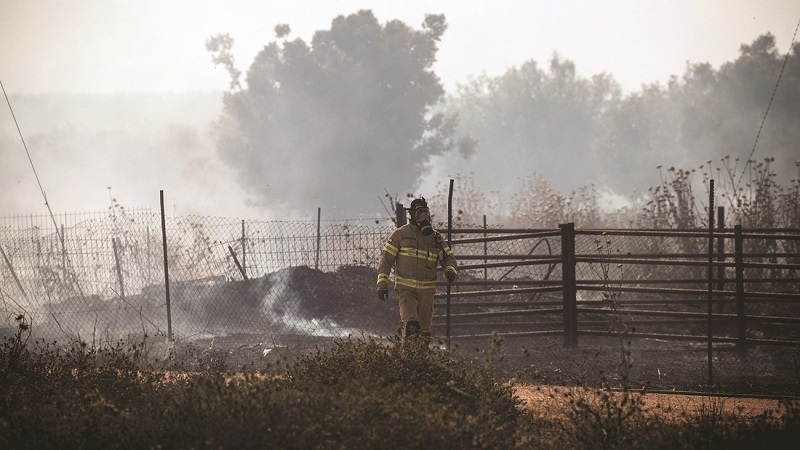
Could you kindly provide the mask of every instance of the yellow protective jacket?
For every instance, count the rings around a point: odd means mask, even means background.
[[[395,272],[395,288],[411,290],[417,292],[429,292],[435,290],[437,270],[437,265],[441,264],[445,271],[457,272],[457,264],[455,256],[438,231],[429,236],[424,236],[415,224],[406,224],[396,229],[384,245],[381,259],[378,270],[377,284],[379,289],[388,289],[389,277],[392,268],[396,263]]]

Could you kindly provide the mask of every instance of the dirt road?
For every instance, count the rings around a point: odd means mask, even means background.
[[[661,415],[665,419],[674,419],[701,414],[729,413],[744,418],[752,418],[771,411],[777,417],[781,409],[779,400],[769,399],[676,394],[648,393],[643,396],[643,407],[652,413]],[[597,390],[521,384],[514,386],[514,392],[532,412],[539,417],[552,419],[558,417],[563,417],[564,412],[569,408],[569,399],[582,396],[588,400],[597,400]],[[621,396],[621,392],[613,392],[612,395]]]

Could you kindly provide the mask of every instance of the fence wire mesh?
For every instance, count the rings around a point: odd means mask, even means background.
[[[177,340],[201,342],[222,338],[233,344],[358,336],[390,336],[397,330],[397,304],[377,300],[375,293],[376,270],[384,242],[395,226],[371,221],[274,222],[199,216],[165,218],[169,297],[167,293],[161,215],[150,211],[113,209],[103,213],[56,216],[57,226],[48,217],[0,218],[0,330],[7,335],[16,331],[15,315],[27,314],[37,337],[98,343],[170,334]],[[439,284],[434,316],[434,337],[452,332],[454,346],[466,349],[504,340],[505,361],[544,380],[585,383],[597,377],[665,389],[683,389],[709,385],[704,340],[666,336],[703,336],[707,331],[708,239],[701,237],[617,234],[600,232],[577,232],[575,242],[579,347],[564,347],[562,240],[559,230],[527,230],[528,237],[491,227],[482,232],[458,232],[452,236],[460,267],[458,282],[452,286],[451,314],[446,314],[445,284]],[[734,240],[727,235],[714,250],[713,260],[729,264],[712,272],[715,289],[713,331],[715,336],[712,383],[745,392],[800,394],[799,349],[792,345],[753,345],[743,351],[735,346],[737,306],[733,295],[718,294],[735,291]],[[779,266],[798,263],[798,240],[753,238],[743,240],[751,267],[744,269],[746,291],[795,294],[800,290],[797,270]],[[747,339],[800,341],[799,303],[750,295],[747,306]],[[490,238],[512,234],[510,239],[479,241],[485,234]]]
[[[165,218],[170,305],[167,300],[161,214],[140,211],[101,215],[84,219],[56,231],[45,223],[27,228],[0,228],[0,243],[4,256],[0,278],[4,328],[12,327],[15,313],[29,314],[37,332],[44,336],[57,338],[114,340],[143,334],[156,335],[171,333],[178,338],[189,339],[236,334],[335,336],[359,333],[379,334],[394,331],[396,319],[386,320],[387,311],[370,301],[374,294],[376,260],[391,226],[364,225],[358,222],[263,222],[211,217]]]

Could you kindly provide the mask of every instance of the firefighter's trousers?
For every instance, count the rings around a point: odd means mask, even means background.
[[[406,324],[412,321],[418,321],[421,333],[426,333],[430,336],[432,325],[433,302],[435,293],[434,289],[428,292],[420,293],[405,289],[398,289],[397,293],[399,304],[401,327],[405,329]]]

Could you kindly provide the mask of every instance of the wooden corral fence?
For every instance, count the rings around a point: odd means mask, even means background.
[[[510,337],[563,335],[565,347],[578,347],[579,336],[603,336],[624,334],[631,337],[721,343],[731,343],[741,350],[751,345],[800,346],[800,229],[744,229],[740,226],[716,229],[712,235],[708,230],[608,230],[576,229],[572,223],[560,225],[558,230],[525,230],[458,229],[452,231],[452,247],[459,260],[459,280],[451,286],[449,294],[440,293],[436,296],[434,322],[438,335],[447,334],[448,339],[486,338],[495,335]]]

